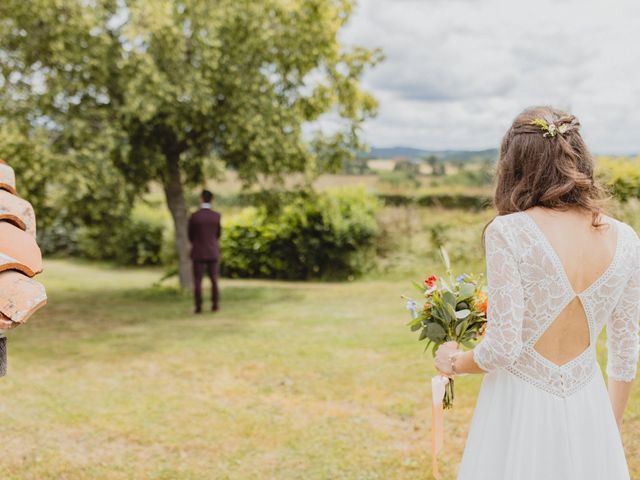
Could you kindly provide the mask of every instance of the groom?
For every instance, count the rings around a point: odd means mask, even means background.
[[[192,245],[191,258],[193,263],[195,310],[196,315],[202,312],[202,283],[203,275],[205,271],[212,283],[212,311],[219,311],[219,300],[218,277],[220,255],[219,240],[221,233],[220,213],[212,210],[211,205],[213,198],[212,192],[204,189],[201,195],[201,208],[191,216],[188,226],[188,235]]]

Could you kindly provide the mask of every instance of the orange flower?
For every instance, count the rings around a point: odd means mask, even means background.
[[[486,315],[488,306],[488,302],[486,301],[484,301],[477,305],[477,307],[482,313]]]
[[[428,303],[424,303],[423,307],[423,311],[424,313],[428,313],[431,307],[431,304],[427,302]]]
[[[474,303],[475,307],[481,312],[485,315],[486,315],[488,306],[488,301],[487,297],[484,293],[480,293]]]

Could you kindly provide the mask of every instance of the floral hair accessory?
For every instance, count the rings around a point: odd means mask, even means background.
[[[555,123],[548,124],[544,119],[540,118],[536,118],[530,122],[530,124],[539,127],[543,133],[543,137],[547,138],[551,138],[555,137],[558,133],[563,136],[567,132],[568,128],[568,124],[563,124],[557,127]]]

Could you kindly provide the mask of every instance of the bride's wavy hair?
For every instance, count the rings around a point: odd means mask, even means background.
[[[499,153],[494,200],[494,205],[499,215],[523,211],[536,206],[559,210],[564,210],[576,207],[592,213],[592,225],[597,228],[603,225],[600,221],[607,195],[604,189],[594,176],[594,160],[579,132],[580,123],[575,116],[549,106],[529,107],[517,116],[503,138]]]

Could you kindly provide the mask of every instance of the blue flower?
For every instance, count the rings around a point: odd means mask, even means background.
[[[408,300],[406,305],[407,311],[408,309],[411,313],[414,320],[418,318],[417,307],[417,303],[413,300]]]
[[[457,282],[459,283],[463,282],[467,275],[468,274],[463,274],[459,276],[456,279]]]

